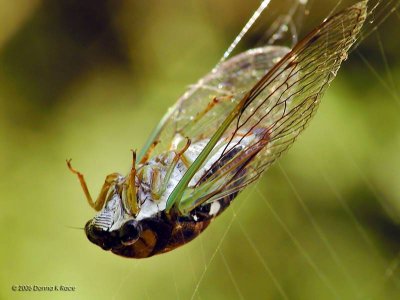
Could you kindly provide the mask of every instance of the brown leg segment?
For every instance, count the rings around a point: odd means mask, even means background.
[[[145,164],[143,163],[147,162],[151,155],[154,150],[158,144],[160,142],[157,140],[155,141],[154,141],[143,157],[140,162],[140,164]],[[136,161],[136,151],[135,153],[135,163]]]
[[[132,165],[130,173],[128,180],[127,195],[127,203],[129,207],[130,213],[134,216],[138,213],[139,209],[137,201],[136,190],[135,182],[136,172],[136,151],[132,151]]]
[[[191,140],[187,137],[187,142],[184,147],[180,151],[176,153],[171,165],[169,166],[166,174],[163,180],[165,180],[164,181],[160,189],[153,188],[154,190],[158,190],[154,193],[155,198],[158,199],[163,195],[166,189],[174,169],[179,161],[180,158],[184,164],[189,168],[189,164],[186,160],[183,155],[190,146],[191,144]]]
[[[107,176],[98,197],[95,202],[93,200],[91,196],[84,178],[83,174],[82,174],[73,168],[71,164],[71,159],[67,160],[67,165],[69,169],[73,174],[77,175],[83,190],[88,203],[91,207],[97,211],[101,210],[106,200],[107,194],[110,188],[120,174],[116,173],[111,174]]]
[[[205,109],[197,113],[194,118],[190,123],[188,123],[183,127],[176,131],[182,133],[183,133],[186,128],[196,125],[196,123],[217,105],[225,101],[229,101],[234,97],[231,95],[226,95],[224,96],[214,97],[211,102],[208,103]]]

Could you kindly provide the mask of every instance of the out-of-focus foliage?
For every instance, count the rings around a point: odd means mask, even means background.
[[[315,119],[290,152],[262,178],[258,185],[243,192],[233,205],[196,240],[172,253],[143,260],[123,259],[101,250],[87,241],[83,231],[70,228],[83,226],[94,214],[84,200],[79,184],[66,168],[65,159],[72,157],[77,168],[84,172],[93,194],[98,192],[105,175],[115,171],[126,172],[131,160],[130,149],[140,147],[153,127],[189,84],[194,82],[211,69],[257,6],[259,1],[219,0],[167,1],[93,1],[2,1],[0,5],[2,24],[0,31],[0,149],[1,191],[0,230],[2,241],[0,252],[0,299],[188,299],[194,294],[195,299],[282,299],[282,291],[289,299],[396,299],[400,296],[399,257],[400,185],[400,119],[398,14],[394,13],[376,34],[372,34],[350,57],[324,99]],[[336,1],[319,0],[312,4],[302,32],[321,21],[335,5]],[[76,292],[11,292],[11,285],[76,286]],[[272,6],[267,18],[273,18],[275,9],[285,10],[285,4]],[[251,46],[255,35],[241,47]],[[343,7],[353,2],[343,0]]]

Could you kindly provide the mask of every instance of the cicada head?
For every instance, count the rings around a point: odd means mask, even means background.
[[[115,188],[111,188],[106,202],[103,207],[95,217],[87,222],[85,226],[85,233],[90,241],[105,250],[113,250],[134,244],[139,238],[142,230],[140,224],[129,212],[125,206],[126,206],[121,195],[120,185],[116,184]]]

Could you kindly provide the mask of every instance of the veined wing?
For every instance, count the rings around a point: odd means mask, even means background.
[[[185,138],[189,138],[193,143],[206,138],[210,138],[211,135],[220,125],[229,113],[237,104],[242,98],[244,93],[250,89],[285,55],[291,50],[287,48],[276,46],[267,46],[246,51],[222,63],[191,87],[177,102],[174,106],[170,108],[150,137],[146,144],[138,156],[138,161],[146,159],[151,150],[154,150],[153,155],[155,155],[166,151],[179,149],[183,147],[185,143]]]
[[[289,148],[311,119],[325,91],[336,75],[341,63],[347,58],[347,54],[350,48],[354,43],[366,18],[367,6],[367,1],[363,1],[326,20],[299,43],[263,77],[254,86],[249,92],[244,95],[219,128],[205,148],[183,177],[171,195],[174,199],[168,201],[175,204],[180,213],[184,214],[201,204],[220,199],[238,191],[253,181],[285,151]],[[203,166],[207,158],[219,140],[225,137],[227,142],[219,157],[207,171],[203,174],[194,187],[187,185],[195,175],[199,165]],[[252,138],[251,142],[243,143],[245,139]],[[241,151],[235,151],[239,146]],[[238,152],[232,156],[232,151]]]

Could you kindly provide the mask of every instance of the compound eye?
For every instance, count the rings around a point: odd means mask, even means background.
[[[133,220],[129,220],[131,221],[128,221],[123,225],[119,231],[119,237],[123,245],[128,246],[126,245],[131,245],[137,241],[139,237],[141,232],[139,224],[135,221]]]

